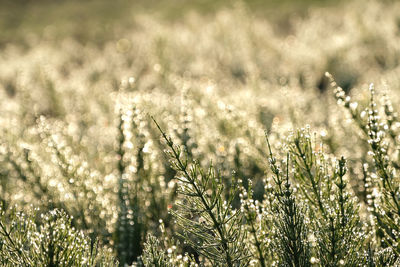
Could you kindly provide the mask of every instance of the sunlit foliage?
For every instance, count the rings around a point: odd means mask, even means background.
[[[358,1],[335,7],[307,10],[305,14],[296,14],[280,25],[256,16],[242,4],[205,16],[190,12],[177,21],[169,22],[145,14],[135,17],[135,28],[115,33],[116,39],[100,45],[84,44],[73,38],[53,39],[51,34],[39,37],[28,35],[23,45],[6,44],[0,53],[0,196],[2,210],[0,221],[0,265],[51,266],[322,266],[390,266],[400,264],[400,194],[399,173],[400,121],[396,108],[399,104],[400,72],[400,4],[387,1]]]

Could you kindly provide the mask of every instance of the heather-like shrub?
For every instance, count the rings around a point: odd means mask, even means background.
[[[192,12],[173,22],[145,14],[135,17],[135,28],[115,32],[116,39],[98,46],[81,43],[74,39],[52,39],[51,35],[27,39],[27,45],[8,44],[0,53],[0,199],[2,210],[0,230],[0,265],[53,266],[111,266],[395,266],[400,264],[399,225],[400,208],[399,176],[399,118],[396,108],[399,103],[399,3],[390,1],[353,1],[336,7],[312,8],[303,14],[292,15],[281,25],[254,15],[244,4],[204,16]]]
[[[1,210],[0,229],[1,242],[0,246],[1,266],[104,266],[118,266],[110,252],[101,248],[96,240],[91,240],[82,233],[71,226],[71,219],[64,212],[57,210],[53,210],[47,213],[40,214],[35,210],[30,210],[26,213],[12,210],[10,215]]]

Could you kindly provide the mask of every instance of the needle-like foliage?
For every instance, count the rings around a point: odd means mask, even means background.
[[[178,210],[173,212],[173,214],[178,224],[183,230],[182,236],[185,242],[194,248],[198,253],[204,257],[215,266],[247,266],[249,261],[244,240],[246,236],[242,223],[243,217],[239,210],[235,210],[231,207],[234,195],[236,194],[232,193],[230,199],[226,200],[223,197],[223,183],[220,175],[210,166],[206,172],[197,162],[189,163],[189,159],[184,155],[184,151],[173,143],[172,139],[168,137],[155,121],[169,149],[169,154],[172,160],[171,164],[177,172],[178,188],[178,193],[185,197],[177,204]],[[235,190],[234,186],[231,190]]]
[[[306,266],[311,266],[311,251],[310,243],[308,239],[309,230],[305,221],[305,217],[304,208],[303,208],[297,204],[289,180],[289,166],[290,154],[287,155],[286,164],[286,173],[284,175],[277,161],[272,152],[270,143],[267,136],[268,149],[270,154],[269,161],[271,170],[273,174],[273,180],[275,184],[274,196],[276,200],[273,204],[272,210],[276,216],[274,223],[276,228],[275,247],[277,250],[279,266],[291,266],[295,267]]]
[[[26,213],[13,211],[10,215],[1,210],[0,225],[0,250],[1,266],[89,266],[117,266],[117,264],[109,252],[100,248],[97,241],[92,241],[81,232],[78,231],[71,226],[71,219],[63,212],[58,210],[54,210],[45,214],[40,214],[33,210],[31,210]]]
[[[169,16],[156,16],[145,9],[135,10],[134,27],[123,28],[118,22],[102,24],[92,32],[97,42],[83,41],[80,26],[76,35],[64,39],[61,28],[48,26],[37,36],[21,26],[21,33],[27,37],[20,43],[0,42],[0,202],[4,212],[0,221],[0,266],[84,266],[113,265],[115,256],[119,266],[175,266],[179,267],[242,266],[400,266],[400,117],[398,113],[400,80],[400,1],[352,0],[340,4],[307,9],[307,16],[290,12],[264,19],[243,2],[228,8],[218,2],[219,9],[203,15],[195,10],[170,22]],[[104,29],[113,33],[107,40],[101,38]],[[32,207],[40,208],[40,214],[27,212]],[[334,98],[329,92],[329,81],[334,88]],[[29,9],[44,1],[31,1]],[[152,114],[160,124],[155,124],[147,114]],[[14,14],[3,7],[0,12]],[[375,81],[377,89],[367,86]],[[10,23],[0,23],[1,30]]]
[[[396,173],[397,164],[398,134],[394,131],[393,124],[398,119],[388,98],[384,103],[383,117],[381,115],[375,99],[375,91],[373,83],[369,86],[370,98],[369,104],[363,112],[358,109],[350,109],[351,105],[358,106],[358,102],[351,102],[350,96],[345,96],[342,88],[338,86],[331,75],[326,74],[331,80],[331,84],[335,89],[335,95],[353,115],[352,116],[354,120],[363,132],[370,148],[369,155],[371,155],[374,163],[374,169],[372,169],[374,179],[370,183],[374,188],[369,193],[370,202],[369,203],[370,209],[375,218],[377,238],[382,242],[383,247],[389,247],[389,252],[395,253],[394,260],[398,259],[400,255],[400,249],[399,244],[400,238],[399,234],[400,210],[400,183],[399,178]],[[390,257],[387,262],[391,262]]]

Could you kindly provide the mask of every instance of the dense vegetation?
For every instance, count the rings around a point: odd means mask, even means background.
[[[396,108],[400,100],[400,5],[394,2],[362,1],[348,3],[342,7],[316,8],[277,24],[255,16],[242,4],[206,16],[192,13],[177,21],[156,20],[145,14],[135,18],[135,28],[118,38],[99,45],[84,44],[73,38],[53,38],[52,28],[44,36],[28,35],[22,45],[15,43],[4,45],[0,54],[0,266],[9,266],[340,266],[400,266],[400,120]]]

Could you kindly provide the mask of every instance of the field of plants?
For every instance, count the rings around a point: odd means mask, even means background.
[[[42,33],[4,31],[0,43],[0,266],[230,266],[400,266],[400,118],[398,112],[400,97],[400,3],[396,1],[346,1],[338,5],[313,5],[280,18],[257,13],[251,5],[241,2],[207,13],[190,10],[172,18],[155,15],[145,9],[135,15],[130,28],[111,30],[107,37],[97,39],[96,30],[87,39],[72,34],[60,34],[58,27],[46,27]]]

